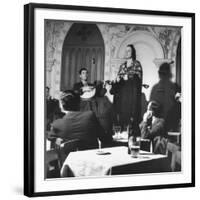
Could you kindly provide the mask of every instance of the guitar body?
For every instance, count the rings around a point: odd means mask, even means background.
[[[91,87],[85,86],[81,89],[83,89],[83,94],[81,95],[80,96],[81,99],[86,100],[90,99],[95,96],[96,92],[96,88],[95,87]],[[84,88],[88,87],[87,88],[87,89]]]

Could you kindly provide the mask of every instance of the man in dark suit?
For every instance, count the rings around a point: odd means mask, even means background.
[[[140,125],[141,133],[141,137],[145,139],[154,139],[154,137],[159,136],[164,136],[164,120],[160,115],[160,105],[155,101],[150,101],[147,107],[147,111],[144,113],[143,120]]]
[[[150,101],[147,107],[147,111],[144,113],[143,120],[140,124],[141,136],[144,139],[148,139],[152,141],[153,145],[153,149],[154,153],[165,154],[167,149],[167,142],[165,128],[165,121],[161,116],[161,108],[160,104],[155,101]]]
[[[62,112],[66,114],[65,115],[62,119],[59,119],[53,122],[52,127],[52,134],[57,137],[59,142],[64,141],[70,140],[77,139],[79,140],[79,144],[78,149],[84,149],[97,148],[98,146],[98,138],[102,143],[107,143],[111,141],[112,139],[110,136],[106,135],[103,129],[100,125],[96,117],[92,111],[86,111],[84,112],[78,111],[78,103],[79,103],[78,99],[76,95],[73,91],[67,91],[62,94],[62,95],[60,99],[60,105]]]

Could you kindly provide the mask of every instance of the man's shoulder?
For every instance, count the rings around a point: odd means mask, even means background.
[[[83,124],[94,123],[96,121],[96,117],[92,111],[83,111],[85,112],[78,111],[80,112],[73,113],[70,117],[70,119],[74,119],[73,121],[77,123],[79,122]]]
[[[80,112],[79,115],[87,117],[94,117],[95,116],[93,112],[94,111],[83,111],[85,112]]]
[[[165,85],[160,81],[158,82],[157,83],[153,85],[152,90],[152,91],[156,92],[154,91],[163,92],[165,88]]]
[[[68,116],[67,114],[64,118],[66,119],[71,118],[81,118],[86,117],[84,118],[88,117],[86,118],[93,116],[94,116],[94,115],[93,111],[73,111],[75,112],[71,112]]]
[[[153,88],[160,87],[161,84],[160,81],[156,83],[153,85]]]

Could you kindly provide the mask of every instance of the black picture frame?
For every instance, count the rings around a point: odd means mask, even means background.
[[[58,195],[81,194],[88,193],[111,192],[127,191],[140,190],[159,189],[166,188],[174,188],[195,187],[195,13],[177,12],[156,11],[150,10],[141,10],[129,9],[115,8],[93,7],[66,5],[46,4],[41,4],[31,3],[24,6],[24,195],[31,197],[42,196]],[[35,74],[35,12],[36,9],[42,9],[71,10],[82,11],[105,12],[110,13],[135,14],[141,15],[160,16],[168,16],[190,18],[191,20],[191,53],[191,77],[191,100],[192,104],[191,111],[192,120],[191,129],[191,154],[191,183],[184,183],[161,185],[147,185],[141,186],[119,187],[115,188],[113,187],[107,188],[76,190],[57,191],[53,191],[35,192],[35,173],[34,169],[35,161],[35,118],[35,91],[36,93],[35,83],[37,78]]]

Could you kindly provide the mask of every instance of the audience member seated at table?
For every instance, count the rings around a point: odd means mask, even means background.
[[[140,124],[141,133],[141,137],[144,139],[152,139],[156,136],[159,136],[164,135],[164,119],[160,117],[160,113],[161,109],[160,105],[155,101],[150,101],[147,107],[147,111],[145,112],[143,116],[143,120]]]
[[[65,116],[61,119],[59,119],[53,122],[52,127],[52,134],[57,137],[59,142],[75,139],[79,139],[79,145],[80,143],[79,149],[86,149],[97,148],[98,146],[98,138],[104,144],[110,141],[112,138],[105,134],[104,130],[103,129],[100,125],[96,117],[92,111],[86,111],[84,112],[78,111],[78,108],[79,100],[76,95],[73,91],[67,91],[63,93],[62,94],[60,98],[60,105],[61,109],[65,114]]]
[[[153,149],[154,153],[158,153],[165,154],[167,146],[167,140],[165,137],[165,123],[163,117],[162,119],[160,115],[161,111],[161,106],[155,101],[150,101],[147,107],[147,111],[145,112],[143,116],[143,120],[140,124],[141,136],[141,138],[151,140],[153,143]]]
[[[46,128],[48,132],[50,130],[50,126],[53,121],[57,119],[62,117],[63,115],[63,114],[60,109],[59,105],[59,101],[58,100],[51,97],[50,94],[50,88],[48,87],[46,87],[46,119],[47,117],[46,124]]]

